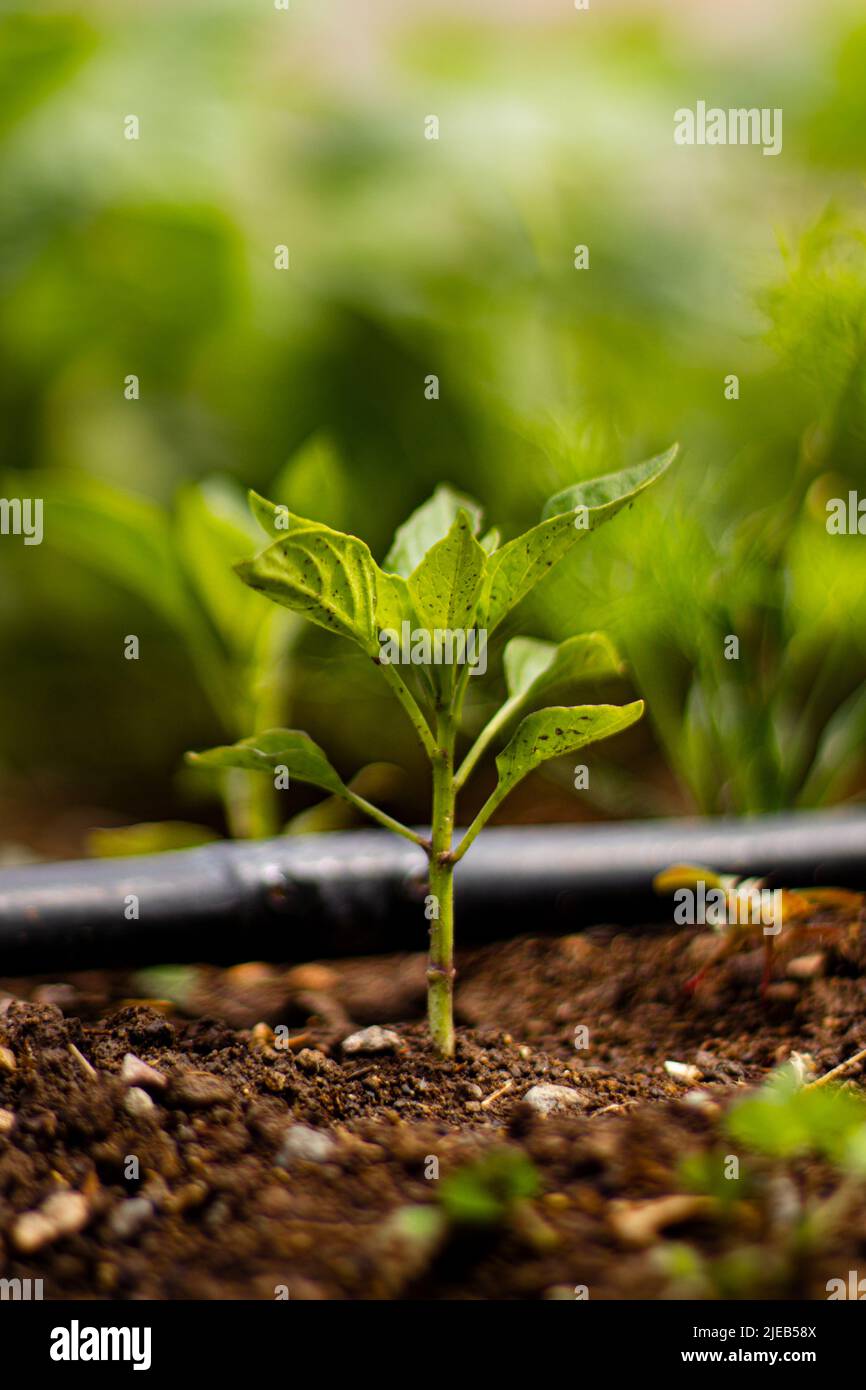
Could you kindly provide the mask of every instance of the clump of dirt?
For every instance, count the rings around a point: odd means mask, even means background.
[[[766,1192],[726,1206],[689,1191],[681,1170],[682,1156],[719,1150],[724,1106],[793,1050],[810,1054],[822,1072],[866,1045],[862,939],[848,930],[780,967],[765,999],[758,994],[759,952],[715,966],[692,996],[683,989],[707,943],[692,932],[638,936],[601,930],[563,939],[527,938],[466,953],[459,959],[457,1057],[447,1064],[432,1053],[423,1022],[423,960],[415,956],[280,968],[260,964],[186,972],[182,1006],[133,1001],[135,980],[93,972],[64,981],[5,981],[0,989],[0,1278],[42,1278],[48,1298],[493,1298],[710,1296],[729,1291],[726,1259],[739,1251],[739,1296],[825,1297],[825,1279],[856,1264],[866,1248],[866,1200],[817,1249],[793,1252],[778,1235],[778,1175],[766,1175]],[[406,1209],[440,1210],[441,1179],[503,1146],[526,1157],[538,1172],[539,1192],[483,1229],[439,1222],[434,1240],[405,1223]],[[795,1165],[783,1178],[803,1200],[833,1191],[834,1174],[812,1160]],[[685,1242],[693,1253],[687,1276],[679,1254]],[[668,1059],[694,1069],[670,1076]]]

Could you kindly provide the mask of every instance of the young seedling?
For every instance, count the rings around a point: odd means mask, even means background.
[[[413,727],[432,769],[432,812],[429,838],[402,824],[347,786],[321,750],[305,732],[275,728],[189,758],[201,765],[282,773],[340,796],[385,827],[418,845],[429,860],[427,911],[430,921],[428,1020],[435,1046],[443,1057],[453,1056],[453,875],[457,864],[509,792],[536,766],[624,730],[641,716],[644,704],[536,707],[548,691],[587,677],[607,676],[620,668],[610,644],[599,633],[570,638],[558,646],[525,638],[509,641],[503,659],[508,697],[458,765],[455,756],[468,680],[486,671],[488,641],[521,601],[578,542],[616,514],[669,469],[677,447],[647,462],[567,489],[550,499],[537,526],[503,546],[492,530],[479,538],[480,508],[444,485],[400,528],[381,568],[364,541],[304,518],[251,492],[251,509],[271,541],[259,555],[234,567],[246,585],[358,646],[380,670]],[[517,725],[496,759],[499,782],[461,838],[455,844],[455,799],[481,755]]]
[[[763,879],[720,874],[706,867],[677,864],[656,875],[653,886],[658,893],[673,892],[680,906],[694,900],[696,891],[703,893],[704,923],[718,933],[720,940],[704,965],[683,986],[693,994],[714,966],[746,947],[763,945],[763,969],[759,993],[764,997],[771,981],[777,943],[787,949],[800,950],[839,940],[840,933],[857,931],[863,914],[866,895],[838,888],[769,889]],[[683,925],[689,918],[674,918]]]

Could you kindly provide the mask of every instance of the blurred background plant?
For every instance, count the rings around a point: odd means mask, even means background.
[[[277,824],[275,806],[249,806],[244,787],[214,788],[180,769],[181,750],[232,739],[271,722],[329,731],[340,772],[388,759],[415,768],[413,744],[372,670],[320,633],[300,632],[233,581],[226,566],[253,538],[241,500],[247,484],[371,540],[380,559],[396,524],[443,479],[476,496],[507,537],[532,521],[556,487],[652,455],[679,437],[685,456],[659,494],[581,547],[532,603],[531,624],[540,639],[599,629],[610,633],[628,667],[605,693],[646,696],[649,718],[616,748],[593,754],[589,792],[574,793],[570,772],[535,778],[508,809],[513,819],[760,810],[844,802],[866,787],[866,557],[863,537],[827,535],[825,501],[866,487],[866,211],[863,188],[866,28],[857,1],[620,1],[581,13],[556,0],[333,3],[295,0],[288,12],[229,0],[33,3],[0,18],[0,399],[1,495],[45,497],[44,545],[0,538],[0,834],[47,852],[75,852],[88,825],[171,818],[243,833]],[[673,110],[702,98],[710,104],[784,108],[784,152],[673,146]],[[393,790],[402,818],[419,817],[426,791],[412,775]],[[306,810],[310,798],[292,791],[279,815]],[[123,660],[126,635],[139,636],[139,661]],[[575,245],[589,246],[590,269],[574,269]],[[277,245],[289,246],[290,270],[273,268]],[[140,139],[123,138],[129,113],[140,118]],[[439,140],[423,138],[428,114],[440,118]],[[727,636],[739,637],[739,661],[724,659]],[[124,396],[129,375],[139,377],[140,399]],[[729,375],[739,377],[739,399],[724,395]]]

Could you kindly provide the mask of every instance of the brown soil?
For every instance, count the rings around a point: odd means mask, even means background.
[[[816,1161],[798,1161],[783,1174],[751,1157],[743,1197],[729,1205],[689,1194],[680,1166],[685,1155],[729,1152],[720,1124],[729,1101],[796,1049],[824,1071],[865,1046],[863,942],[851,928],[816,935],[807,965],[780,960],[767,998],[758,994],[759,956],[748,952],[713,968],[694,996],[682,987],[713,938],[689,932],[636,936],[604,930],[558,940],[528,938],[466,954],[459,963],[457,1059],[445,1064],[431,1054],[423,1023],[424,962],[417,956],[302,966],[290,971],[259,965],[186,973],[182,1007],[130,1001],[137,987],[130,978],[94,974],[63,981],[0,981],[0,1168],[0,1278],[43,1278],[46,1297],[159,1298],[573,1298],[579,1285],[594,1299],[708,1296],[826,1297],[826,1280],[861,1264],[866,1253],[866,1201],[857,1202],[818,1246],[793,1246],[778,1209],[831,1193],[835,1176]],[[410,1205],[438,1206],[439,1182],[467,1163],[504,1146],[527,1155],[539,1174],[539,1195],[512,1206],[487,1229],[452,1226],[430,1239],[409,1238],[397,1212]],[[371,1023],[393,1026],[402,1041],[395,1053],[346,1056],[340,1044],[349,1033]],[[575,1113],[541,1118],[522,1099],[530,1087],[550,1082],[579,1092]],[[145,1081],[131,1094],[120,1070],[126,1052],[160,1070],[168,1084]],[[84,1198],[59,1204],[69,1228],[50,1233],[20,1218],[51,1198],[44,1219],[55,1220],[58,1193]],[[301,1150],[282,1152],[291,1125],[301,1124],[331,1139],[327,1151],[304,1157],[307,1130],[293,1132]],[[704,1100],[684,1099],[697,1084],[667,1075],[667,1059],[697,1066]]]

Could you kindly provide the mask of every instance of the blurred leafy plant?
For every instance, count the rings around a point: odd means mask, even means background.
[[[196,670],[200,685],[228,736],[238,736],[247,728],[278,722],[286,705],[291,648],[298,624],[287,613],[260,604],[250,590],[239,584],[225,561],[242,561],[258,535],[240,488],[231,478],[215,477],[182,486],[171,509],[83,475],[53,474],[36,477],[51,518],[47,541],[144,601],[180,636]],[[220,772],[217,777],[230,831],[235,837],[263,837],[278,832],[275,789],[237,769]],[[181,822],[159,822],[92,832],[88,847],[98,855],[157,852],[205,842],[215,837],[207,827]],[[309,497],[316,490],[330,508],[339,510],[342,472],[331,445],[315,437],[291,458],[274,485]]]

